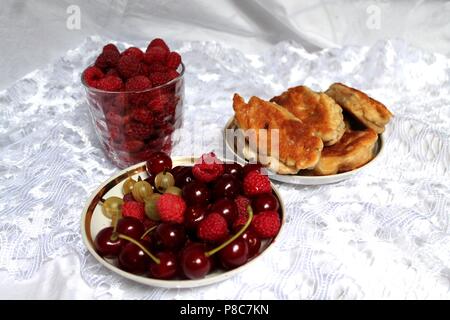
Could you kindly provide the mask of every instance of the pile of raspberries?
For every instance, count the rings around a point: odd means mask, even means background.
[[[162,85],[180,76],[177,70],[181,62],[181,56],[176,52],[170,50],[166,43],[162,39],[156,38],[150,42],[145,52],[136,47],[131,47],[125,50],[121,53],[114,44],[108,44],[104,46],[102,52],[97,58],[93,66],[88,67],[83,74],[84,82],[90,87],[106,91],[114,92],[125,91],[141,91]]]

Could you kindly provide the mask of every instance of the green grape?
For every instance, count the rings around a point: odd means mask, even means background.
[[[114,214],[120,215],[121,213],[121,209],[123,204],[123,200],[121,198],[114,196],[107,198],[103,203],[102,207],[102,211],[103,213],[106,217],[111,219]]]
[[[175,186],[172,186],[168,187],[165,191],[165,193],[169,193],[180,196],[182,195],[182,190],[179,188]]]
[[[156,175],[154,184],[156,188],[159,192],[163,193],[170,187],[174,186],[175,184],[175,180],[172,174],[168,172],[161,172]]]
[[[130,177],[124,182],[123,187],[123,193],[124,195],[127,194],[131,192],[136,182],[135,180]]]
[[[145,202],[153,193],[153,189],[151,185],[148,182],[144,181],[139,181],[134,184],[132,191],[133,196],[136,201],[141,202]]]
[[[145,201],[145,212],[148,218],[152,220],[159,221],[160,219],[159,213],[158,213],[156,205],[157,201],[161,195],[162,194],[155,193],[151,195],[149,199]]]

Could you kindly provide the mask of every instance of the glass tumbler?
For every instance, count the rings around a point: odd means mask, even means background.
[[[182,112],[184,97],[184,66],[182,63],[177,70],[180,75],[176,78],[162,85],[141,91],[128,91],[112,92],[100,90],[89,86],[85,83],[83,75],[81,80],[84,86],[91,116],[97,135],[106,154],[113,163],[122,169],[139,162],[147,160],[150,154],[157,151],[162,151],[170,154],[173,145],[172,136],[173,131],[181,127],[182,123]]]

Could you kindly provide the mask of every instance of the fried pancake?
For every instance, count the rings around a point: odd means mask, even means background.
[[[301,121],[284,108],[274,103],[265,101],[257,97],[252,97],[247,104],[240,95],[235,94],[233,98],[233,106],[235,113],[235,118],[237,126],[244,130],[255,129],[256,141],[259,145],[261,139],[267,138],[266,144],[268,156],[276,155],[275,150],[271,150],[271,129],[278,129],[279,136],[278,155],[279,159],[283,164],[292,169],[292,173],[295,173],[302,169],[315,167],[320,158],[320,154],[323,148],[323,143],[321,139],[315,136],[313,130],[308,126],[303,125]],[[266,135],[260,129],[268,129],[267,136]]]
[[[369,128],[373,129],[375,132],[380,133],[384,132],[384,128],[391,118],[392,114],[383,104],[372,98],[360,91],[340,83],[333,83],[325,93],[336,101],[343,109],[348,111]]]
[[[343,121],[342,108],[331,98],[323,93],[317,93],[304,86],[299,86],[290,88],[279,96],[274,97],[270,101],[277,103],[285,108],[304,123],[312,127],[318,137],[322,139],[325,145],[333,145],[343,136],[345,127]]]
[[[349,128],[348,127],[340,141],[332,146],[326,147],[322,151],[320,159],[314,170],[315,175],[329,175],[353,170],[362,166],[371,160],[373,157],[374,148],[378,138],[377,133],[371,129],[368,129],[360,131],[354,131]]]

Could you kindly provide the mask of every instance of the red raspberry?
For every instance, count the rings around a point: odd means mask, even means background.
[[[144,60],[147,64],[158,63],[166,63],[166,59],[167,59],[169,52],[160,47],[150,47],[146,52],[144,56]]]
[[[238,215],[234,222],[233,223],[233,230],[237,230],[241,227],[247,222],[248,218],[248,213],[247,208],[249,204],[250,206],[251,200],[246,197],[240,195],[240,196],[236,197],[234,201],[236,205],[238,211]]]
[[[210,213],[207,217],[202,220],[199,225],[197,231],[197,236],[202,240],[210,242],[217,242],[223,240],[227,237],[228,233],[227,222],[223,216],[218,213]]]
[[[223,163],[219,160],[213,152],[203,155],[200,159],[194,166],[192,169],[192,172],[195,178],[203,182],[211,182],[215,180],[224,173],[224,167]]]
[[[119,114],[123,114],[128,105],[128,94],[124,93],[120,93],[120,94],[115,95],[113,103],[113,110]]]
[[[280,218],[277,212],[273,211],[264,211],[255,215],[251,224],[252,228],[259,237],[264,239],[273,237],[277,235],[281,225]]]
[[[151,72],[165,72],[167,71],[167,67],[164,64],[160,63],[153,63],[149,65],[148,65],[150,73]]]
[[[163,49],[168,53],[171,51],[163,39],[158,38],[154,38],[149,44],[146,51],[147,51],[151,48],[155,47],[159,47]]]
[[[95,87],[97,86],[97,82],[104,77],[104,74],[99,68],[92,66],[87,68],[86,69],[83,74],[83,78],[85,83],[89,86],[91,87]]]
[[[118,77],[110,75],[98,81],[97,86],[97,88],[106,91],[115,92],[120,91],[123,85],[123,84],[122,80]]]
[[[154,72],[149,75],[149,78],[151,82],[153,87],[156,87],[164,84],[168,82],[168,78],[167,73],[159,72]]]
[[[171,222],[180,224],[184,222],[184,215],[186,208],[186,204],[182,197],[169,193],[165,193],[158,198],[156,205],[162,222]]]
[[[121,131],[119,127],[115,125],[109,125],[109,134],[111,139],[115,142],[119,142],[122,140],[122,136]]]
[[[145,108],[139,108],[132,110],[131,115],[130,113],[131,118],[139,122],[149,125],[153,124],[153,118],[152,113],[149,109]]]
[[[134,153],[140,151],[144,146],[144,142],[143,142],[139,140],[131,140],[129,141],[125,141],[121,146],[123,150],[129,152]]]
[[[120,77],[120,76],[116,69],[112,68],[108,70],[106,74],[106,76],[115,76]]]
[[[151,74],[151,69],[149,65],[143,62],[141,62],[140,71],[139,75],[143,75],[147,77]]]
[[[116,66],[120,58],[120,54],[118,51],[110,50],[106,50],[108,51],[103,51],[97,58],[95,62],[95,66],[102,69],[111,68]]]
[[[106,113],[106,120],[109,126],[110,125],[120,126],[124,124],[124,120],[122,116],[121,117],[118,113],[111,111],[110,111]]]
[[[150,88],[151,86],[151,81],[146,77],[142,75],[138,75],[131,78],[126,81],[125,87],[126,91],[142,91]]]
[[[150,101],[148,105],[149,109],[153,111],[156,115],[158,115],[164,112],[165,108],[165,105],[169,102],[169,98],[168,96],[164,94],[154,98]]]
[[[110,43],[106,45],[103,48],[103,52],[108,51],[113,51],[119,53],[120,53],[118,49],[115,44]]]
[[[135,47],[131,47],[127,49],[122,53],[122,56],[134,56],[138,61],[142,61],[144,54],[139,48]]]
[[[259,194],[268,193],[272,191],[269,179],[267,175],[264,175],[257,171],[252,171],[246,175],[243,181],[243,185],[244,193],[248,196],[254,196]]]
[[[135,76],[139,74],[140,70],[140,63],[138,59],[134,56],[121,56],[117,64],[117,70],[122,77],[122,78],[127,79]]]
[[[122,208],[122,216],[126,217],[129,216],[139,219],[140,221],[144,221],[145,213],[145,207],[144,203],[139,202],[135,201],[128,201],[123,203]]]
[[[150,126],[142,124],[138,122],[132,122],[125,125],[125,134],[130,137],[139,139],[143,139],[147,138],[153,133],[153,129]]]
[[[176,70],[170,70],[167,72],[168,80],[170,81],[179,77],[180,76],[180,72],[179,74]]]
[[[181,62],[181,56],[176,52],[170,52],[166,60],[166,65],[169,69],[173,69],[176,70],[180,64]]]

